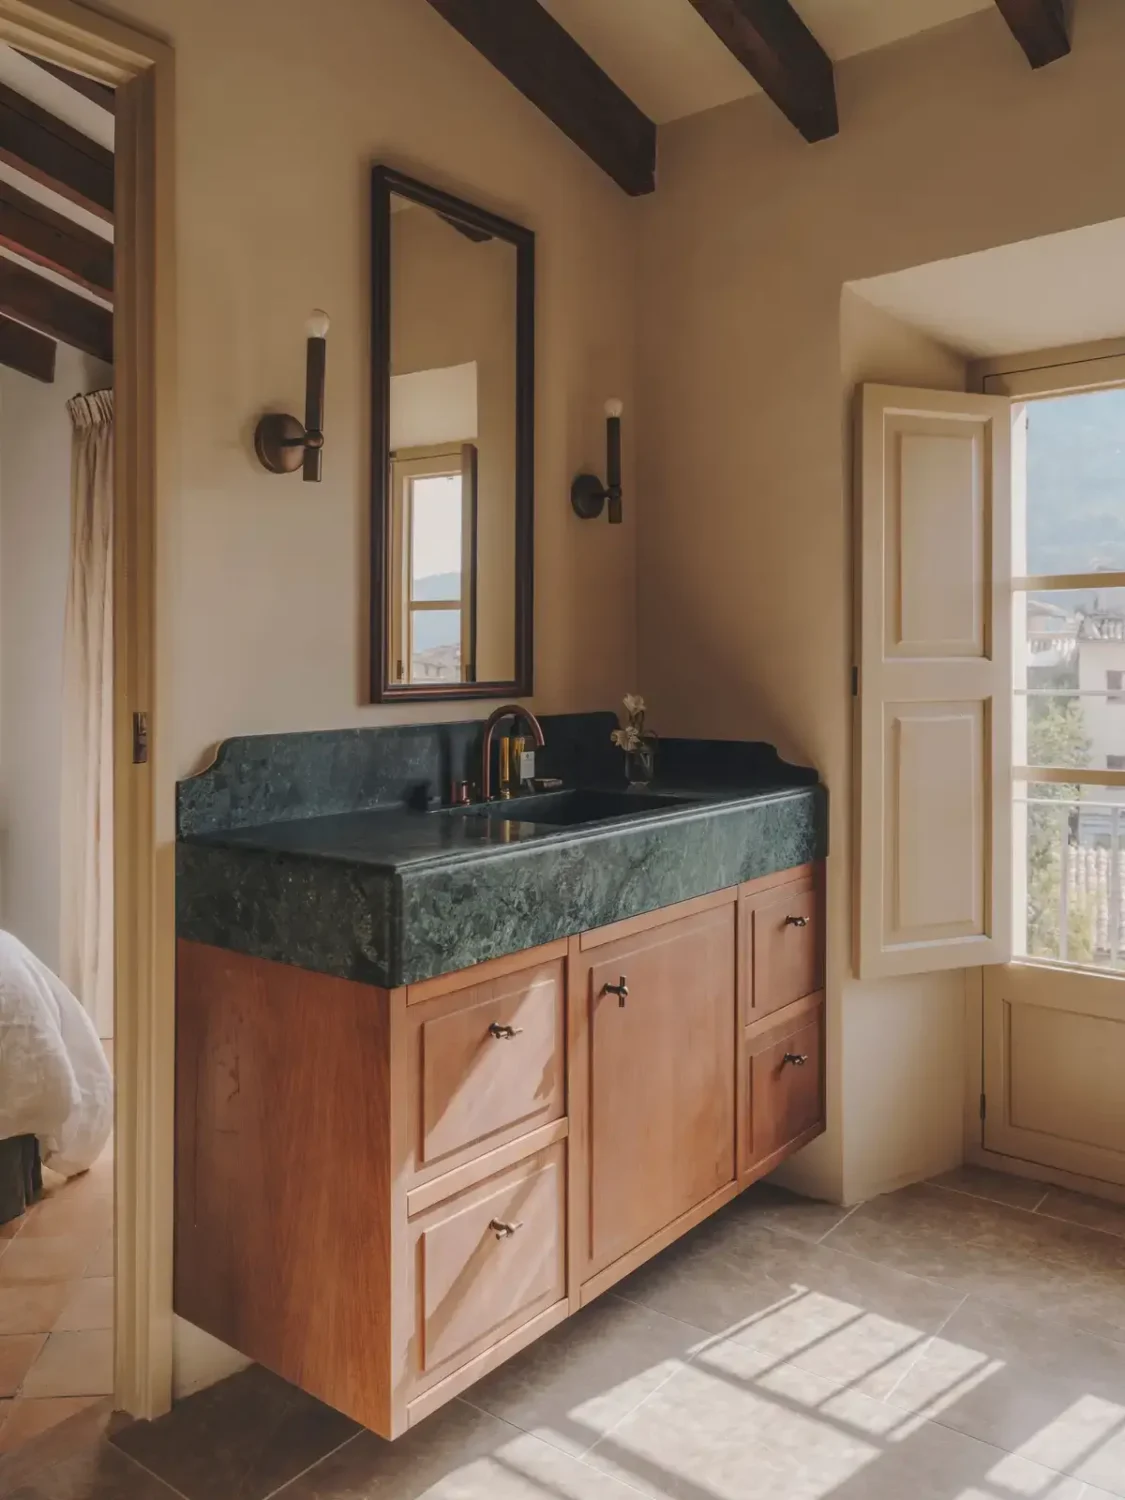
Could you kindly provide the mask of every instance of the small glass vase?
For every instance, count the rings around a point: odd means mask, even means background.
[[[629,787],[648,787],[654,779],[655,766],[656,742],[653,738],[644,740],[638,748],[625,752],[625,763],[626,777]]]

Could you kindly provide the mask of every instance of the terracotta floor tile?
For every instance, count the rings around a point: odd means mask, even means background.
[[[70,1235],[44,1238],[26,1238],[22,1235],[9,1244],[0,1259],[0,1287],[38,1283],[57,1282],[78,1278],[90,1257],[89,1245]]]
[[[0,1336],[0,1396],[9,1397],[15,1394],[45,1342],[45,1337],[42,1333]]]
[[[89,1245],[97,1245],[111,1232],[113,1223],[113,1206],[111,1198],[99,1196],[72,1198],[61,1196],[41,1204],[24,1229],[21,1238],[51,1238],[69,1235],[83,1238]]]
[[[55,1331],[72,1331],[104,1329],[113,1327],[114,1277],[97,1277],[89,1276],[72,1286],[67,1300],[54,1326]]]
[[[0,1285],[0,1336],[49,1332],[54,1326],[67,1300],[78,1283],[60,1282],[9,1286]]]
[[[7,1420],[0,1424],[0,1453],[10,1452],[23,1443],[66,1420],[98,1400],[96,1396],[62,1398],[18,1399],[8,1404]]]
[[[113,1235],[109,1234],[89,1259],[83,1271],[83,1276],[87,1278],[101,1278],[112,1277],[115,1268],[114,1261],[114,1246]]]
[[[20,1396],[29,1397],[94,1396],[111,1393],[113,1386],[113,1335],[110,1329],[53,1332],[23,1380]]]

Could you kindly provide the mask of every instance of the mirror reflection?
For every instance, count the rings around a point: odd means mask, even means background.
[[[511,682],[517,675],[517,324],[518,254],[516,245],[458,217],[393,191],[390,195],[389,477],[386,509],[384,681],[392,687],[432,687]]]

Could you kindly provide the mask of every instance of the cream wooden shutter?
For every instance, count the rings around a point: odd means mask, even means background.
[[[858,807],[857,973],[864,978],[1004,962],[1011,957],[1011,743],[1012,649],[1011,545],[1011,406],[1006,398],[869,385],[860,392],[858,445],[859,502],[857,775]]]

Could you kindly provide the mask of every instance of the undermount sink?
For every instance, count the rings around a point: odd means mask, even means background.
[[[551,826],[573,826],[596,823],[641,813],[654,812],[690,805],[695,799],[644,792],[585,789],[580,788],[538,795],[517,797],[496,802],[474,810],[472,815],[493,820],[522,821]]]

